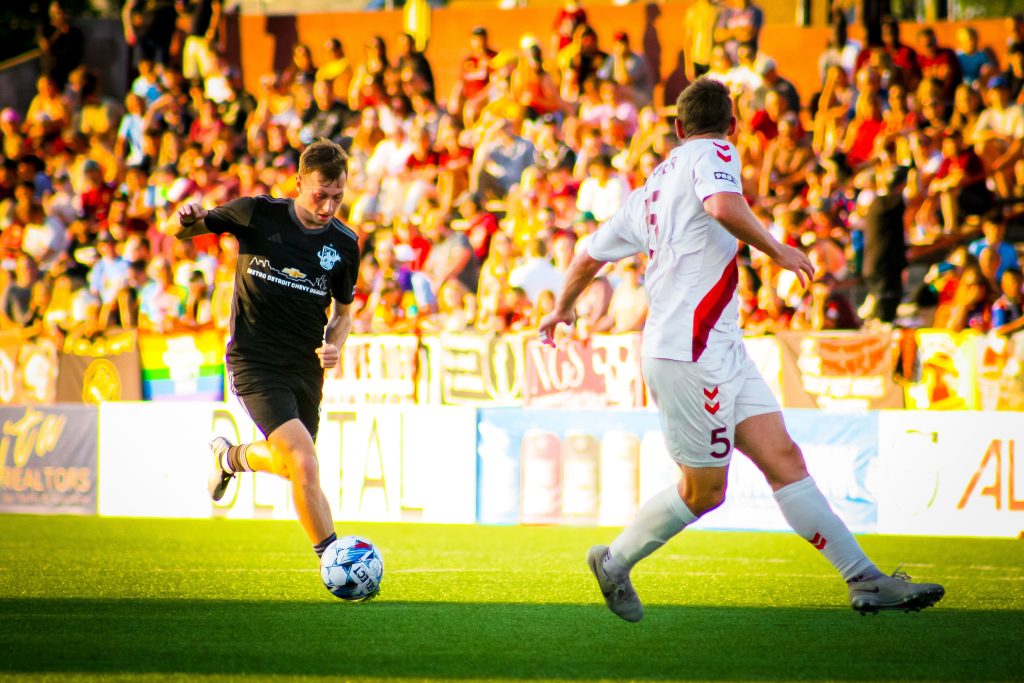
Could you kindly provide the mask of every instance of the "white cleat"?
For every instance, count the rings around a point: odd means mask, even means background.
[[[588,551],[587,560],[590,569],[596,578],[608,608],[615,614],[624,620],[631,622],[638,622],[643,618],[644,613],[642,604],[628,577],[623,582],[616,582],[606,573],[603,567],[603,560],[608,552],[608,546],[599,545],[593,547]]]
[[[874,614],[880,611],[902,610],[906,612],[919,611],[935,604],[944,597],[944,588],[939,584],[911,582],[910,577],[897,569],[892,576],[884,576],[848,584],[851,608],[862,614]]]
[[[229,483],[234,476],[234,473],[228,472],[221,467],[222,457],[232,445],[228,440],[223,437],[218,436],[211,440],[209,445],[213,455],[213,469],[208,480],[208,490],[213,501],[218,501],[222,499]]]

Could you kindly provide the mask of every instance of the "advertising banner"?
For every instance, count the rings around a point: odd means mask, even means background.
[[[43,404],[51,404],[56,400],[57,378],[57,348],[54,341],[44,338],[26,339],[20,331],[0,332],[0,404],[8,405]]]
[[[94,406],[2,406],[0,412],[0,511],[9,513],[96,514],[97,450],[97,412]]]
[[[879,532],[890,534],[989,536],[1017,537],[1024,529],[1024,422],[1017,413],[943,412],[884,412],[880,415]]]
[[[56,401],[97,404],[104,401],[137,400],[142,399],[140,363],[136,333],[132,331],[109,331],[103,335],[91,338],[81,337],[70,337],[65,340],[59,358],[59,370]]]
[[[350,335],[341,350],[341,359],[339,365],[326,373],[324,385],[324,402],[328,404],[356,403],[361,404],[415,404],[420,393],[418,382],[420,366],[426,364],[426,353],[421,354],[419,339],[413,335]]]
[[[836,513],[853,532],[870,533],[876,531],[878,511],[878,413],[837,415],[808,410],[786,409],[784,413],[787,429],[803,452],[808,470]],[[789,530],[764,476],[749,459],[740,453],[734,453],[731,462],[725,503],[699,520],[694,527],[712,529]]]
[[[907,409],[924,410],[974,410],[980,407],[977,370],[980,360],[980,350],[982,335],[974,331],[955,333],[944,330],[921,329],[916,331],[911,345],[903,344],[903,365],[912,368],[905,391]]]
[[[651,411],[565,411],[501,409],[480,409],[477,521],[490,524],[592,524],[622,526],[632,520],[640,503],[679,479],[679,470],[666,452],[657,414]],[[877,506],[871,483],[878,452],[877,415],[823,415],[818,411],[786,410],[787,426],[802,447],[811,473],[837,513],[855,531],[870,532],[876,528]],[[698,521],[697,526],[710,529],[788,530],[764,477],[745,456],[736,453],[730,468],[727,503]]]
[[[1024,411],[1024,335],[1018,334],[1008,338],[989,333],[981,339],[981,358],[977,381],[978,382],[980,409],[985,410],[1003,410]]]
[[[142,371],[142,396],[144,400],[161,401],[176,401],[223,400],[225,379],[225,340],[223,332],[211,330],[192,334],[161,335],[143,334],[139,337],[139,349]]]
[[[472,409],[436,407],[323,407],[317,447],[322,486],[336,520],[417,521],[440,523],[473,523],[475,512],[475,414]],[[107,403],[100,406],[100,514],[118,516],[266,519],[296,519],[289,482],[269,474],[241,474],[231,483],[223,500],[213,504],[205,487],[212,465],[208,441],[217,433],[237,444],[263,439],[243,410],[233,399],[227,403]],[[136,446],[143,435],[160,434],[142,450]]]
[[[561,340],[557,348],[544,345],[533,335],[525,340],[525,380],[523,392],[524,405],[535,407],[589,408],[608,407],[632,408],[642,406],[644,401],[644,388],[641,373],[640,350],[640,334],[594,335],[585,341],[569,338]]]
[[[524,367],[524,340],[522,335],[484,335],[451,333],[422,338],[429,357],[430,393],[433,399],[447,405],[518,405],[522,403]]]
[[[903,407],[903,392],[893,379],[893,356],[890,335],[854,332],[781,332],[777,336],[781,354],[783,406],[789,408],[814,408],[837,411],[859,411]]]
[[[657,414],[649,411],[502,409],[481,409],[479,419],[477,520],[489,524],[584,524],[621,525],[632,519],[641,500],[659,490],[643,491],[643,463],[648,460],[653,466],[654,478],[662,482],[676,480],[675,467],[665,458],[655,457],[663,453]]]

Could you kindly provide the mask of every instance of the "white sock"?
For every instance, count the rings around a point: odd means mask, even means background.
[[[680,498],[676,484],[656,494],[642,506],[633,522],[612,542],[604,564],[605,571],[614,579],[623,579],[636,563],[651,554],[697,518]]]
[[[866,573],[879,572],[868,558],[844,523],[833,511],[812,478],[808,477],[802,480],[784,487],[773,494],[787,522],[796,533],[814,545],[839,572],[844,580],[848,581]]]

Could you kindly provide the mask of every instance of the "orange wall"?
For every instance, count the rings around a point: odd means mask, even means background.
[[[339,37],[343,42],[349,58],[357,64],[362,60],[363,46],[370,37],[378,34],[384,37],[391,49],[397,34],[402,31],[401,11],[298,15],[294,17],[240,16],[239,21],[242,63],[246,87],[255,93],[260,74],[284,68],[290,58],[291,46],[298,40],[309,44],[317,64],[325,57],[324,44],[328,38]],[[494,49],[516,47],[523,32],[533,33],[547,50],[556,7],[529,7],[512,10],[498,10],[492,7],[435,9],[432,19],[433,34],[426,53],[434,71],[439,97],[446,97],[457,77],[460,62],[468,47],[468,36],[472,28],[479,25],[487,26]],[[682,47],[681,24],[687,3],[662,4],[588,7],[588,15],[599,36],[600,44],[607,45],[616,31],[627,30],[634,50],[643,52],[659,67],[663,82],[676,68]],[[790,24],[772,24],[762,30],[761,49],[776,59],[780,73],[794,82],[804,101],[818,88],[817,61],[827,42],[830,30],[826,27],[801,28]],[[956,29],[967,23],[977,28],[982,37],[981,44],[993,48],[1000,60],[1005,60],[1006,34],[1003,19],[934,24],[940,43],[953,47]],[[902,31],[903,41],[913,45],[915,32],[922,25],[904,24]],[[860,37],[859,27],[851,27],[851,37]]]

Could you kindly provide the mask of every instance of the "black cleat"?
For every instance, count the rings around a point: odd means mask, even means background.
[[[208,480],[208,490],[213,501],[218,501],[222,499],[229,483],[235,475],[231,472],[225,471],[221,464],[226,457],[227,450],[233,445],[223,437],[217,436],[209,444],[214,458],[213,469]]]

